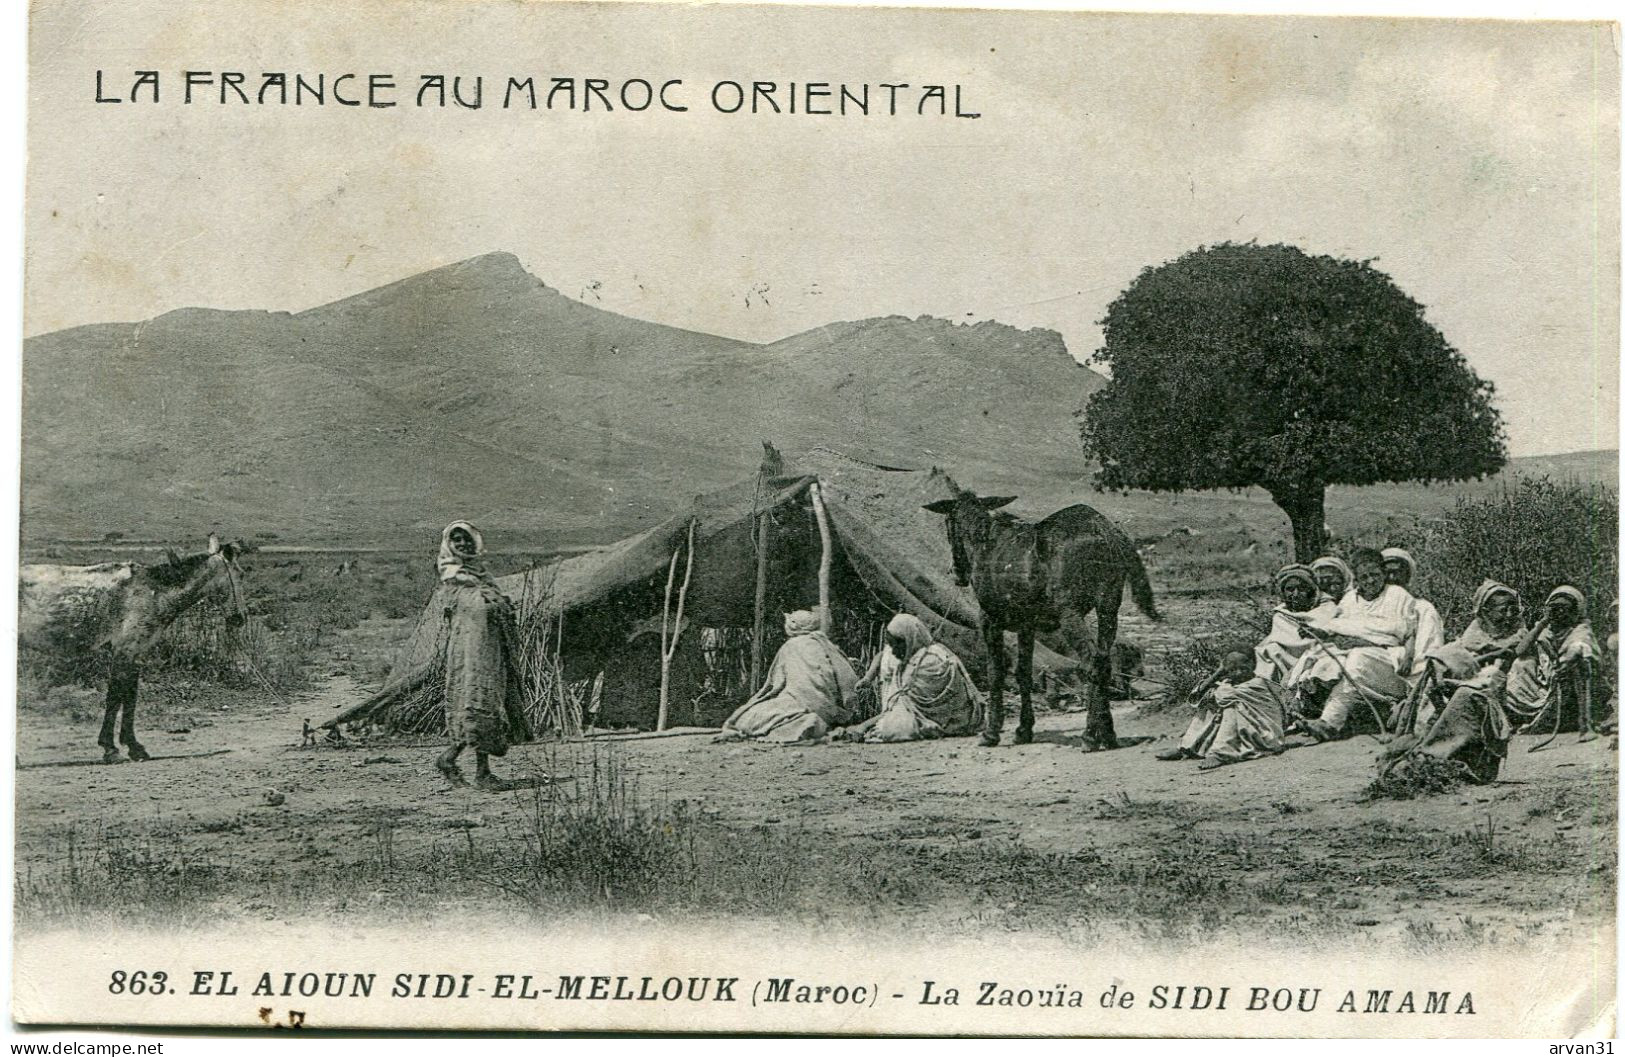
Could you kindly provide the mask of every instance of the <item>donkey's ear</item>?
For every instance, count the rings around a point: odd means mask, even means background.
[[[989,496],[987,497],[978,497],[976,501],[986,510],[998,509],[1007,505],[1015,501],[1019,497],[1015,496]]]
[[[953,499],[944,499],[925,504],[923,505],[923,509],[934,513],[946,515],[951,513],[957,505],[957,500]]]

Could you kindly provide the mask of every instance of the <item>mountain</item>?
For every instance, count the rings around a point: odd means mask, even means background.
[[[229,533],[334,542],[415,542],[457,516],[527,544],[601,541],[625,535],[668,514],[692,494],[732,482],[755,468],[764,438],[788,450],[823,444],[884,464],[944,466],[985,491],[1018,491],[1038,502],[1065,496],[1086,478],[1072,415],[1105,380],[1077,364],[1055,332],[897,317],[836,323],[763,346],[633,319],[569,299],[528,273],[513,255],[495,252],[302,312],[178,310],[144,322],[84,326],[27,339],[23,367],[23,524],[25,540],[70,537],[193,538],[216,526]]]

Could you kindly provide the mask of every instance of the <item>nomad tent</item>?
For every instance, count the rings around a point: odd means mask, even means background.
[[[727,489],[695,497],[682,512],[631,538],[497,580],[517,609],[524,675],[538,728],[573,729],[576,724],[657,728],[678,724],[715,725],[747,698],[783,639],[782,614],[824,603],[831,638],[863,663],[879,648],[881,626],[898,611],[914,614],[979,673],[987,662],[977,629],[979,611],[971,591],[956,585],[943,517],[923,509],[924,504],[951,496],[950,479],[939,470],[908,470],[868,464],[820,447],[788,459],[766,444],[759,473]],[[397,729],[443,730],[444,721],[435,668],[443,647],[443,603],[436,589],[380,693],[326,725],[366,718]],[[1039,645],[1034,669],[1054,675],[1078,668],[1077,662]]]

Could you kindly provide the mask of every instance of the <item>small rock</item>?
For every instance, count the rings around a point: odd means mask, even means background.
[[[1359,927],[1372,927],[1381,924],[1377,919],[1365,918],[1361,919],[1357,919],[1352,923]]]
[[[274,789],[265,791],[264,799],[266,804],[273,807],[284,805],[286,798],[282,792]]]

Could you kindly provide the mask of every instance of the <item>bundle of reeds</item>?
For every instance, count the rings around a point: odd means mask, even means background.
[[[568,737],[580,735],[584,714],[589,710],[594,684],[592,680],[572,682],[565,677],[561,651],[565,615],[553,603],[556,567],[549,566],[530,571],[525,577],[516,608],[519,671],[526,712],[532,729],[538,733],[549,732]]]
[[[402,655],[397,657],[393,670],[397,677],[376,695],[371,708],[355,718],[393,732],[423,734],[440,734],[446,731],[444,690],[445,682],[445,655],[449,630],[436,606],[426,606],[420,615],[417,628]],[[432,650],[423,649],[425,621],[439,621]]]
[[[596,688],[591,680],[571,683],[564,674],[560,645],[564,618],[552,603],[555,570],[545,567],[527,574],[515,606],[515,639],[511,646],[523,706],[533,732],[577,736]],[[442,619],[431,640],[423,621],[440,619],[439,606],[427,606],[411,641],[418,645],[414,655],[399,658],[394,669],[403,675],[380,691],[365,718],[391,731],[419,734],[440,734],[446,731],[445,696],[445,658],[449,628]],[[432,640],[433,650],[421,648]]]

